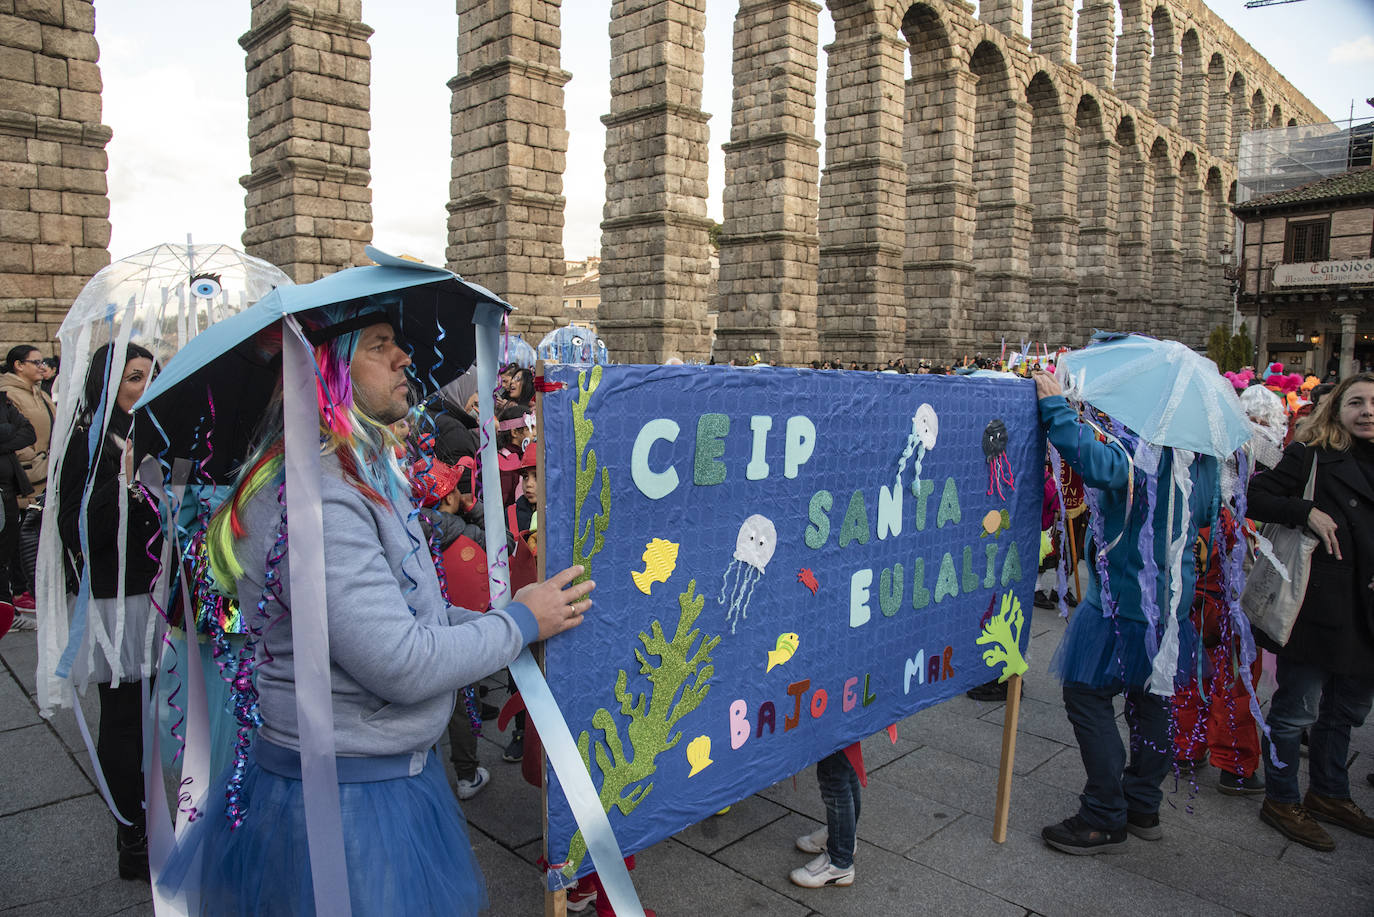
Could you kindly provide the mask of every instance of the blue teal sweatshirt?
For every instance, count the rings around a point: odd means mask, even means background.
[[[1139,549],[1139,536],[1146,519],[1147,475],[1130,462],[1124,445],[1099,442],[1093,429],[1079,420],[1076,412],[1061,395],[1039,399],[1040,416],[1048,437],[1066,463],[1082,476],[1086,485],[1097,490],[1105,538],[1109,545],[1126,528],[1126,533],[1108,553],[1108,574],[1110,590],[1120,616],[1143,623],[1140,574],[1145,562]],[[1187,507],[1188,536],[1182,570],[1178,615],[1181,620],[1188,615],[1197,576],[1193,550],[1200,527],[1209,526],[1219,510],[1219,465],[1214,457],[1198,454],[1188,470],[1193,485]],[[1170,603],[1168,549],[1170,534],[1176,534],[1184,516],[1184,507],[1176,497],[1173,518],[1169,518],[1169,485],[1171,481],[1172,450],[1164,449],[1157,477],[1159,484],[1153,516],[1153,555],[1159,571],[1153,587],[1162,622]],[[1085,601],[1102,608],[1097,570],[1090,562],[1091,575]],[[1129,523],[1127,519],[1127,484],[1134,477]],[[1084,550],[1091,559],[1095,552]]]

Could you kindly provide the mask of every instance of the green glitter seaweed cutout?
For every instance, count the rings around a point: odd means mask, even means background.
[[[1019,643],[1024,624],[1024,618],[1020,602],[1011,591],[1003,596],[999,614],[991,617],[976,640],[976,644],[991,646],[982,654],[985,664],[989,667],[1003,666],[998,682],[1004,682],[1012,675],[1022,675],[1029,667],[1019,649]]]
[[[608,814],[613,806],[628,816],[652,790],[656,756],[676,746],[683,732],[674,730],[675,723],[698,707],[707,696],[714,670],[710,653],[719,644],[721,636],[703,637],[693,652],[701,631],[692,626],[704,607],[704,597],[695,594],[695,579],[678,598],[680,613],[674,637],[669,642],[658,619],[651,622],[650,632],[637,635],[644,648],[634,650],[641,672],[651,685],[648,697],[642,692],[634,696],[627,690],[628,674],[621,668],[614,686],[622,717],[630,719],[626,729],[632,757],[627,758],[615,716],[603,706],[592,717],[593,728],[601,730],[604,736],[593,744],[589,730],[580,732],[578,748],[591,774],[593,754],[602,779],[598,798]],[[571,839],[564,875],[574,875],[587,851],[580,831]]]
[[[601,467],[600,512],[593,515],[584,526],[582,522],[583,507],[595,483],[598,469],[595,450],[588,447],[594,431],[594,423],[586,417],[587,406],[601,379],[602,367],[598,365],[591,370],[589,382],[587,372],[579,372],[578,381],[579,395],[572,405],[574,439],[577,457],[574,521],[573,564],[584,566],[584,571],[573,583],[579,583],[591,578],[590,559],[604,548],[604,534],[609,524],[611,497],[608,468]]]

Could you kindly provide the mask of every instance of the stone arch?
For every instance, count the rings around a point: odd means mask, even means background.
[[[1151,330],[1160,336],[1175,337],[1179,336],[1181,261],[1179,234],[1179,183],[1166,138],[1160,135],[1152,143],[1149,156],[1153,182],[1149,256],[1153,278],[1153,303],[1154,319]]]
[[[1267,126],[1268,112],[1264,93],[1262,88],[1257,88],[1251,98],[1249,130],[1261,130]]]
[[[1109,327],[1112,323],[1118,274],[1117,217],[1119,202],[1118,163],[1118,147],[1105,132],[1101,109],[1094,95],[1084,95],[1079,101],[1075,118],[1079,141],[1077,204],[1079,219],[1077,262],[1080,340],[1085,340],[1093,329]]]
[[[1209,62],[1207,72],[1207,103],[1206,146],[1209,153],[1217,157],[1227,156],[1230,138],[1230,99],[1226,77],[1226,66],[1223,56],[1219,53],[1213,53]]]
[[[1121,272],[1113,330],[1129,330],[1148,318],[1152,289],[1152,277],[1149,269],[1150,219],[1152,188],[1149,160],[1145,156],[1138,139],[1134,119],[1127,115],[1120,120],[1116,132],[1116,145],[1119,149],[1120,207],[1118,244]]]
[[[1284,126],[1281,106],[1277,103],[1273,105],[1269,121],[1269,127],[1274,128],[1280,128]]]
[[[1207,248],[1205,285],[1207,290],[1207,301],[1210,305],[1207,324],[1208,329],[1220,324],[1228,328],[1231,309],[1230,281],[1226,277],[1227,268],[1232,262],[1234,256],[1225,253],[1232,233],[1233,223],[1224,195],[1224,183],[1220,169],[1213,167],[1207,171],[1204,193],[1207,210]]]
[[[1160,122],[1171,127],[1178,125],[1180,65],[1177,39],[1175,35],[1173,19],[1167,7],[1161,4],[1155,7],[1151,14],[1152,54],[1150,64],[1150,87],[1148,107]]]
[[[1241,138],[1244,133],[1250,129],[1247,82],[1243,73],[1238,70],[1234,74],[1231,81],[1229,93],[1232,105],[1231,120],[1231,133],[1229,145],[1229,157],[1233,160],[1237,157]]]
[[[903,260],[906,307],[906,350],[911,355],[926,356],[952,344],[963,347],[969,343],[965,307],[972,299],[972,252],[976,194],[973,184],[973,127],[966,114],[975,104],[975,79],[958,55],[942,17],[927,3],[915,3],[907,9],[900,26],[908,49],[911,77],[906,84],[903,155],[906,171],[906,224]]]
[[[1205,126],[1208,103],[1208,75],[1204,69],[1200,43],[1196,30],[1190,28],[1184,33],[1181,44],[1182,54],[1182,90],[1179,121],[1181,134],[1201,146],[1205,140]]]
[[[984,40],[976,47],[968,66],[976,81],[973,182],[978,197],[973,244],[973,260],[975,267],[975,302],[979,304],[971,318],[975,344],[990,346],[1004,335],[1012,339],[1030,332],[1027,262],[1030,232],[1030,213],[1028,188],[1030,132],[1029,106],[1015,96],[1008,63],[1001,49],[993,42]]]
[[[1290,117],[1287,122],[1287,127],[1293,127],[1298,126],[1297,118],[1292,118]]]
[[[1046,320],[1044,325],[1050,341],[1060,341],[1078,329],[1076,260],[1078,247],[1077,174],[1073,166],[1078,156],[1077,130],[1071,128],[1057,90],[1049,75],[1042,70],[1033,76],[1026,90],[1026,100],[1031,112],[1030,198],[1032,223],[1029,257],[1031,301]]]
[[[1207,331],[1207,317],[1204,308],[1207,301],[1205,281],[1207,233],[1206,206],[1195,152],[1189,151],[1180,160],[1178,181],[1181,193],[1183,212],[1181,231],[1181,267],[1182,285],[1179,291],[1179,306],[1178,339],[1191,347],[1198,347],[1204,344]]]

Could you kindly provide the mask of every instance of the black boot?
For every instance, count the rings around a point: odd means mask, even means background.
[[[150,881],[146,828],[144,820],[141,816],[130,825],[117,824],[118,869],[120,879]]]

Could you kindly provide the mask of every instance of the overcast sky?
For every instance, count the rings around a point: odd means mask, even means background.
[[[116,3],[96,3],[104,92],[104,121],[115,133],[108,147],[113,259],[118,259],[162,242],[197,241],[242,245],[243,191],[237,180],[248,172],[244,55],[236,40],[249,28],[250,0],[145,0]],[[449,91],[445,84],[457,71],[454,0],[364,0],[363,20],[376,31],[372,38],[372,170],[374,244],[385,250],[443,263],[449,176]],[[1373,114],[1363,100],[1374,95],[1374,3],[1369,0],[1312,0],[1247,10],[1243,0],[1211,0],[1211,8],[1332,119]],[[563,0],[563,68],[574,75],[566,89],[567,121],[571,136],[564,183],[567,202],[564,248],[568,259],[598,254],[604,181],[602,116],[608,111],[609,0]],[[711,116],[710,215],[720,221],[724,144],[730,126],[732,22],[737,2],[707,0],[706,64],[703,109]],[[821,13],[822,44],[834,37],[828,13]]]

